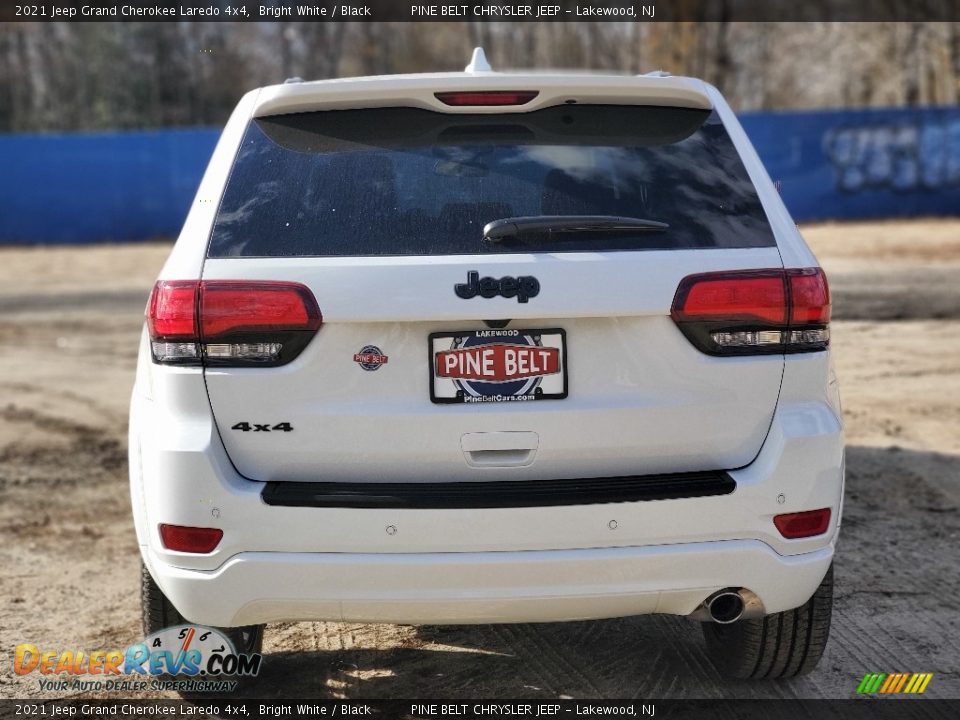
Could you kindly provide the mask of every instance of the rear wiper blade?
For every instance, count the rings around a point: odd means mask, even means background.
[[[630,217],[597,215],[543,215],[541,216],[511,217],[492,221],[484,226],[484,238],[491,242],[498,242],[504,238],[513,237],[525,234],[563,232],[605,232],[627,230],[652,231],[667,231],[670,225],[657,221]]]

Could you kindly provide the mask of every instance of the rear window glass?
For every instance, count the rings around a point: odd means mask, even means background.
[[[775,245],[762,205],[728,134],[714,111],[640,106],[566,105],[523,114],[447,114],[412,108],[392,108],[313,112],[256,119],[250,123],[236,158],[213,229],[208,256],[212,257],[427,255],[755,247]],[[494,242],[483,239],[483,226],[496,219],[541,216],[621,216],[668,223],[667,231],[614,230],[527,234]]]

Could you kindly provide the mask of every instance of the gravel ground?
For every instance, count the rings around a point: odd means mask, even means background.
[[[836,603],[832,638],[819,669],[807,677],[785,682],[733,683],[721,680],[705,656],[698,626],[682,618],[652,616],[579,623],[460,627],[418,627],[324,623],[283,623],[268,627],[264,670],[254,694],[275,697],[471,697],[590,698],[851,697],[864,672],[923,671],[936,673],[926,696],[960,698],[960,283],[960,221],[819,225],[802,229],[830,275],[835,300],[834,349],[842,386],[848,442],[847,504],[836,570]],[[145,296],[169,248],[162,243],[78,248],[0,248],[0,599],[0,697],[43,697],[34,675],[19,678],[12,673],[12,649],[19,641],[66,649],[124,647],[140,637],[136,551],[126,484],[126,413]]]

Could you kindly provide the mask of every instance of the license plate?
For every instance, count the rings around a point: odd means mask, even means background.
[[[567,398],[567,384],[565,331],[559,328],[522,330],[504,329],[433,333],[429,337],[431,371],[431,400],[435,403],[462,403],[519,402]]]

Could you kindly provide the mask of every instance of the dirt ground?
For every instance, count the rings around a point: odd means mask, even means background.
[[[829,273],[835,299],[834,350],[842,387],[848,444],[847,502],[836,570],[837,583],[833,633],[824,660],[813,674],[793,681],[746,683],[723,682],[705,657],[699,627],[686,619],[657,616],[561,624],[460,627],[413,627],[325,623],[282,623],[267,628],[265,667],[255,694],[276,697],[471,697],[590,698],[851,697],[864,672],[933,671],[927,696],[960,697],[960,282],[960,221],[815,225],[802,230]],[[140,638],[137,580],[138,556],[130,517],[126,473],[126,413],[145,298],[169,248],[160,243],[79,248],[0,248],[0,697],[42,697],[35,674],[21,679],[12,673],[13,647],[22,641],[48,648],[121,648]]]

